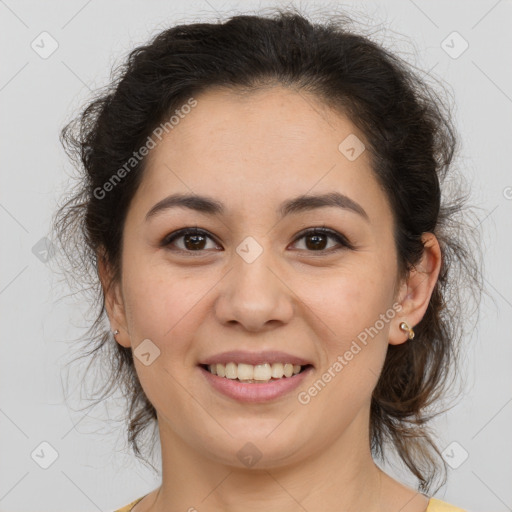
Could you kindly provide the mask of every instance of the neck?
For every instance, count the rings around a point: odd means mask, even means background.
[[[252,468],[242,468],[216,461],[208,458],[178,437],[163,418],[158,418],[162,451],[162,484],[156,493],[150,509],[140,508],[154,512],[161,512],[171,510],[200,510],[205,512],[222,510],[226,512],[253,512],[264,510],[278,510],[282,512],[295,512],[302,509],[312,512],[331,510],[355,510],[362,509],[369,512],[379,509],[381,487],[381,472],[371,458],[369,436],[361,436],[361,432],[367,432],[367,417],[361,417],[354,420],[334,443],[327,443],[308,457],[294,463],[258,469],[258,464]]]

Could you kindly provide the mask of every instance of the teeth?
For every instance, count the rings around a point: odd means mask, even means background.
[[[254,366],[247,364],[238,364],[237,367],[237,376],[239,380],[250,380],[254,379]],[[219,365],[217,365],[217,370],[219,370]]]
[[[251,381],[268,382],[271,378],[278,379],[284,377],[290,377],[300,372],[301,366],[288,363],[276,363],[272,364],[268,363],[253,365],[242,363],[238,364],[231,362],[225,365],[221,364],[208,365],[208,369],[212,374],[231,379],[237,379],[241,381]]]
[[[272,376],[271,365],[267,363],[263,364],[260,364],[253,367],[254,371],[253,372],[253,377],[251,377],[255,380],[262,381],[266,381],[270,380]],[[240,380],[242,380],[241,377]]]
[[[282,378],[284,374],[283,364],[281,363],[274,363],[271,368],[271,376],[275,378]]]
[[[228,378],[232,379],[236,379],[237,377],[237,366],[236,364],[231,362],[226,365],[225,370],[225,376]],[[216,364],[215,367],[217,366]]]

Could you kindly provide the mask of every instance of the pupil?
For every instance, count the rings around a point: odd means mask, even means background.
[[[197,235],[186,235],[184,241],[185,239],[185,245],[188,249],[192,249],[203,248],[201,247],[200,246],[201,242],[204,242],[204,236],[195,234]],[[189,242],[193,239],[192,245],[189,246]]]
[[[316,239],[317,242],[312,244],[312,246],[308,243],[305,244],[309,247],[308,248],[318,249],[319,247],[318,243],[318,239],[324,238],[323,242],[323,245],[321,240],[320,243],[321,248],[325,248],[325,235],[321,234],[314,234],[316,235],[311,235],[306,239],[309,240]]]

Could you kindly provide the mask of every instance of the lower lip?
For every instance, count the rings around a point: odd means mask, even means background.
[[[235,400],[252,403],[269,401],[283,396],[297,388],[314,368],[310,366],[301,372],[291,377],[285,377],[264,383],[244,383],[237,380],[220,377],[199,366],[199,368],[206,379],[214,389]]]

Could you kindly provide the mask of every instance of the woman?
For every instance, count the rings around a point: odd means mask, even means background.
[[[96,355],[112,346],[115,356],[110,384],[120,385],[130,401],[129,438],[138,457],[140,433],[156,421],[161,442],[162,486],[117,511],[221,510],[330,511],[346,510],[424,512],[462,510],[430,497],[430,488],[443,474],[443,460],[425,425],[453,364],[459,334],[460,306],[451,290],[465,272],[477,274],[477,266],[457,232],[448,229],[461,207],[457,201],[441,204],[441,185],[452,161],[457,139],[441,101],[401,60],[367,38],[352,33],[341,16],[325,24],[312,24],[298,13],[289,11],[269,16],[236,16],[224,23],[179,25],[162,32],[148,44],[134,50],[112,86],[62,131],[70,156],[79,157],[84,169],[81,189],[57,214],[56,229],[72,260],[91,269],[99,282],[100,311],[94,327]],[[384,473],[373,460],[383,457],[384,446],[391,446],[418,481],[417,491]],[[102,331],[105,312],[113,332]]]

